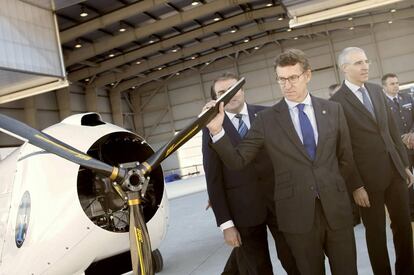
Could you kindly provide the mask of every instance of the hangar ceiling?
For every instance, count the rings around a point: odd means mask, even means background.
[[[336,30],[399,20],[414,20],[414,0],[387,2],[387,5],[370,9],[365,8],[360,13],[332,18],[295,28],[289,28],[289,9],[300,4],[303,9],[303,4],[323,6],[323,2],[329,2],[329,8],[336,2],[340,5],[356,1],[327,1],[323,0],[305,1],[237,0],[99,0],[55,0],[62,47],[69,80],[78,83],[86,88],[106,88],[117,92],[138,91],[139,87],[150,82],[162,80],[185,70],[204,68],[216,60],[230,56],[236,57],[242,51],[253,52],[267,43],[280,43],[285,40],[303,36],[309,37],[323,35]]]

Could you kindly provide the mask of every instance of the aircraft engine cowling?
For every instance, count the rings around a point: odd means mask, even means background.
[[[26,143],[12,155],[17,163],[13,176],[13,183],[2,196],[12,203],[7,211],[0,212],[2,220],[8,222],[0,227],[0,240],[4,240],[0,263],[0,274],[81,274],[91,264],[123,253],[129,250],[128,211],[121,198],[114,192],[108,179],[99,176],[87,169]],[[75,148],[111,165],[129,164],[144,161],[153,153],[152,148],[138,135],[122,128],[102,121],[100,116],[95,113],[72,115],[61,122],[42,131]],[[151,172],[149,184],[144,200],[144,214],[150,237],[152,249],[157,249],[165,236],[168,223],[168,201],[166,195],[162,170],[160,166]],[[16,236],[19,228],[23,228],[24,224],[25,234],[21,236],[17,245]],[[24,214],[18,209],[24,199],[25,205],[30,205]]]

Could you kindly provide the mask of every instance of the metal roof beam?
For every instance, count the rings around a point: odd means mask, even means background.
[[[113,37],[105,39],[71,53],[66,56],[65,61],[66,66],[72,65],[78,62],[108,51],[113,48],[121,46],[133,41],[147,37],[155,33],[192,20],[200,17],[241,3],[247,2],[250,0],[217,0],[207,4],[188,10],[178,14],[167,17],[151,24],[151,27],[145,26],[136,28],[117,35]],[[81,35],[79,31],[76,36],[72,36],[72,40]],[[132,10],[136,15],[136,11],[128,6],[126,10]],[[97,29],[102,26],[96,26],[92,29]],[[67,40],[61,39],[62,43],[63,43]],[[124,18],[117,18],[118,21]]]
[[[124,91],[133,86],[140,86],[146,83],[162,77],[168,75],[208,62],[211,60],[227,56],[233,53],[254,47],[255,46],[260,46],[266,43],[273,42],[282,39],[289,39],[298,36],[302,36],[315,33],[324,33],[335,30],[348,28],[351,26],[359,26],[386,22],[390,19],[390,15],[388,14],[369,15],[355,19],[351,22],[347,20],[310,27],[301,28],[290,32],[283,32],[271,34],[252,40],[247,43],[243,43],[236,46],[231,47],[209,54],[200,57],[194,60],[190,60],[176,65],[165,68],[165,69],[147,74],[145,79],[133,79],[126,81],[120,83],[116,89],[118,91]],[[408,8],[403,10],[400,10],[392,15],[393,20],[401,20],[414,17],[414,8]]]
[[[86,78],[86,77],[100,73],[123,64],[133,62],[143,57],[158,51],[168,49],[177,45],[190,41],[195,37],[199,37],[211,33],[218,31],[230,26],[237,25],[243,22],[257,18],[268,17],[282,12],[283,10],[280,6],[278,7],[266,8],[245,13],[226,19],[220,21],[173,37],[155,43],[149,46],[138,49],[113,58],[109,60],[101,62],[97,68],[91,69],[83,69],[70,73],[69,77],[71,81],[77,81]]]
[[[88,21],[66,30],[60,33],[60,37],[61,43],[65,43],[85,34],[89,33],[95,30],[105,27],[121,20],[135,15],[138,13],[143,12],[161,4],[167,3],[169,0],[145,0],[137,3],[132,4],[107,14],[94,19]]]

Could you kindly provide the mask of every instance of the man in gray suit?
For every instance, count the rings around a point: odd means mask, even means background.
[[[385,204],[388,210],[392,224],[394,246],[396,255],[395,274],[400,275],[414,275],[413,258],[413,245],[408,202],[408,185],[411,185],[412,175],[408,168],[408,161],[406,152],[394,120],[387,105],[381,86],[368,82],[370,63],[363,49],[355,47],[348,47],[341,52],[338,58],[338,63],[346,78],[339,91],[330,99],[342,105],[350,132],[353,155],[356,165],[355,173],[350,190],[356,203],[360,208],[361,215],[366,231],[366,239],[371,265],[375,275],[392,275],[387,248],[387,240],[385,228]]]
[[[218,115],[209,123],[208,127],[213,139],[213,147],[226,165],[233,169],[240,169],[248,164],[264,148],[271,160],[275,176],[275,188],[274,193],[277,219],[280,230],[284,232],[286,240],[291,248],[301,274],[312,275],[325,274],[324,263],[325,254],[328,256],[332,274],[357,275],[355,242],[354,238],[351,205],[344,180],[354,171],[350,140],[347,126],[341,105],[311,96],[306,87],[311,78],[311,70],[308,60],[301,50],[291,49],[279,55],[275,65],[276,77],[285,98],[272,107],[259,113],[245,139],[234,149],[222,126],[224,115],[222,105]],[[215,103],[211,102],[205,108],[210,107]]]

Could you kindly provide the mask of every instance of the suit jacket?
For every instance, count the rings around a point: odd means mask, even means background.
[[[414,132],[414,103],[413,99],[410,94],[404,93],[398,93],[398,105],[392,100],[388,97],[386,97],[388,105],[399,130],[400,135],[402,135],[410,132]],[[414,150],[405,149],[409,155],[414,155]]]
[[[278,224],[281,231],[292,233],[302,233],[309,232],[314,224],[316,190],[319,190],[319,195],[327,222],[332,229],[337,229],[352,226],[352,212],[349,198],[344,178],[353,171],[353,163],[348,131],[341,105],[312,96],[312,101],[318,129],[318,141],[315,161],[310,159],[293,125],[286,102],[282,100],[271,108],[259,113],[245,139],[234,149],[227,134],[222,138],[212,145],[226,165],[234,169],[241,169],[259,155],[263,147],[271,159],[275,175],[275,187],[274,194]]]
[[[211,205],[215,215],[218,226],[228,220],[232,220],[236,226],[248,227],[258,225],[264,222],[267,214],[266,208],[270,200],[266,200],[266,195],[273,193],[273,172],[268,157],[264,154],[255,159],[252,164],[248,166],[242,171],[229,170],[223,163],[215,151],[210,146],[210,142],[211,138],[207,129],[203,129],[203,139],[202,144],[203,158],[203,162],[206,178],[208,192]],[[223,126],[228,133],[231,144],[235,146],[242,140],[239,134],[228,117],[226,115]],[[251,124],[255,120],[257,113],[266,107],[247,104],[249,117]],[[274,202],[270,202],[272,206]]]
[[[389,108],[386,103],[386,98],[380,86],[375,84],[369,83],[364,84],[369,94],[373,105],[376,118],[374,118],[365,107],[346,85],[343,83],[340,89],[332,96],[331,100],[338,102],[342,105],[347,121],[350,133],[354,160],[357,168],[349,184],[352,191],[364,185],[369,192],[384,191],[391,182],[393,165],[397,169],[402,178],[406,178],[406,174],[403,168],[408,166],[408,162],[407,155],[398,130]]]

